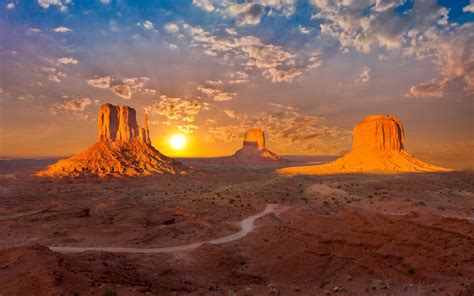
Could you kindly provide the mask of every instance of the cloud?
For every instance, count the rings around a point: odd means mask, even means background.
[[[41,30],[37,28],[30,28],[29,30],[28,28],[28,33],[34,34],[42,32],[41,31]]]
[[[86,83],[91,86],[104,89],[110,88],[111,82],[112,82],[112,78],[109,76],[102,76],[104,77],[99,77],[92,79],[86,80]]]
[[[454,97],[474,95],[474,55],[473,51],[474,45],[474,24],[470,23],[462,26],[456,30],[451,30],[443,32],[430,31],[424,32],[417,32],[413,34],[418,40],[423,40],[423,42],[416,44],[416,48],[410,50],[421,55],[421,57],[429,56],[433,58],[439,70],[440,76],[432,78],[430,81],[421,83],[411,87],[408,95],[415,97],[442,97],[448,94],[454,94]]]
[[[258,24],[260,21],[264,11],[262,5],[257,3],[247,2],[237,3],[229,5],[225,10],[225,14],[231,17],[236,19],[237,26],[254,25]]]
[[[191,124],[187,124],[185,125],[177,125],[176,128],[177,128],[182,132],[186,134],[191,134],[195,132],[198,128],[198,126]]]
[[[300,55],[292,51],[277,45],[263,43],[259,38],[252,36],[216,36],[211,34],[200,27],[193,27],[187,24],[183,24],[184,33],[189,37],[192,46],[201,48],[205,54],[212,56],[219,56],[224,57],[223,61],[230,60],[233,62],[240,61],[241,65],[247,69],[257,68],[262,70],[263,76],[270,79],[274,82],[289,82],[298,77],[305,71],[317,67],[320,63],[320,58],[319,54]]]
[[[368,67],[364,67],[361,71],[359,75],[358,79],[356,79],[356,83],[357,82],[367,83],[370,79],[370,71],[371,71]]]
[[[193,99],[181,98],[178,97],[174,98],[169,97],[165,95],[159,96],[159,101],[145,108],[146,112],[151,115],[156,114],[164,116],[170,120],[173,120],[187,122],[193,122],[195,118],[201,111],[205,110],[209,110],[209,104],[197,99]]]
[[[54,105],[51,109],[51,114],[56,115],[66,112],[72,113],[77,117],[85,120],[89,118],[88,114],[84,114],[85,109],[92,104],[92,100],[89,98],[81,98],[79,99],[69,98],[65,96],[62,102]]]
[[[316,116],[302,114],[299,109],[289,106],[274,104],[267,112],[263,112],[252,116],[244,116],[235,124],[221,126],[217,126],[213,123],[208,129],[209,137],[206,139],[210,142],[240,142],[245,131],[255,127],[260,127],[264,130],[268,140],[271,144],[271,148],[280,153],[286,153],[291,154],[298,153],[317,154],[321,155],[328,154],[342,154],[350,142],[351,132],[327,124],[324,118]]]
[[[231,84],[239,84],[248,83],[249,81],[249,75],[246,73],[241,71],[237,71],[230,74],[229,77],[230,78],[228,82]]]
[[[232,99],[238,94],[235,93],[227,92],[211,87],[204,86],[199,84],[198,89],[198,90],[212,98],[215,101],[221,102],[224,101],[228,101]]]
[[[111,0],[99,0],[99,2],[105,5],[107,5],[111,3]]]
[[[235,111],[233,110],[225,109],[224,112],[229,118],[236,118],[237,116]]]
[[[407,38],[408,31],[414,27],[417,29],[425,30],[436,24],[443,24],[448,11],[443,7],[439,6],[435,0],[421,0],[414,2],[413,7],[401,14],[395,9],[406,1],[398,0],[378,0],[342,1],[312,0],[312,4],[319,10],[313,17],[325,21],[320,26],[321,33],[338,40],[343,50],[354,48],[358,51],[368,53],[373,47],[377,47],[389,49],[395,49],[400,48],[403,44],[403,40]]]
[[[49,80],[56,83],[60,83],[60,79],[55,75],[49,75],[48,78]]]
[[[125,99],[130,99],[132,95],[132,93],[131,88],[127,85],[113,85],[112,87],[111,85],[111,90],[116,94],[121,97]]]
[[[10,10],[15,8],[15,3],[11,2],[9,3],[4,7],[8,10]]]
[[[173,33],[177,33],[179,30],[179,26],[174,23],[169,23],[164,26],[164,27],[167,32]]]
[[[142,93],[150,95],[155,95],[156,91],[152,89],[145,88],[145,85],[151,80],[147,77],[135,77],[129,78],[122,80],[115,80],[108,76],[97,76],[92,79],[85,80],[87,84],[96,88],[109,89],[119,96],[125,99],[130,99],[134,93]]]
[[[463,12],[467,12],[474,13],[474,1],[472,0],[471,0],[469,5],[468,5],[463,8]]]
[[[147,20],[143,23],[143,27],[147,30],[153,30],[154,28],[154,26],[152,22],[148,20]]]
[[[66,12],[67,10],[67,6],[65,5],[72,3],[72,0],[37,0],[38,5],[43,8],[46,9],[47,9],[51,6],[56,6],[61,10],[59,11]]]
[[[72,64],[78,64],[78,60],[75,59],[70,57],[61,57],[63,58],[58,58],[57,61],[59,64],[67,65]]]
[[[213,5],[211,0],[193,0],[192,3],[194,5],[197,7],[202,9],[208,12],[211,12],[215,10],[215,6]]]
[[[307,28],[302,26],[303,25],[299,25],[298,28],[299,32],[303,34],[310,34],[311,31]]]
[[[58,27],[57,27],[53,30],[54,32],[63,33],[71,32],[72,30],[69,28],[62,26]]]
[[[193,5],[207,12],[217,13],[224,18],[230,18],[235,20],[237,26],[255,25],[259,23],[263,15],[267,12],[268,15],[282,15],[288,17],[294,14],[296,5],[296,0],[264,0],[246,1],[198,0],[193,0]]]

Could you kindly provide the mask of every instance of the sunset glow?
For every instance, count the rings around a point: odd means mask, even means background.
[[[147,112],[150,123],[150,135],[157,149],[182,156],[209,157],[228,155],[240,147],[242,133],[257,126],[265,130],[270,150],[282,155],[342,155],[351,149],[353,125],[369,114],[394,114],[411,131],[406,134],[409,152],[440,165],[462,168],[473,166],[472,100],[474,93],[474,80],[472,70],[472,53],[474,5],[469,0],[449,1],[427,0],[403,1],[319,1],[311,0],[259,1],[216,0],[176,1],[114,1],[43,0],[21,1],[7,0],[0,8],[0,61],[2,69],[8,69],[8,75],[2,75],[0,83],[0,156],[34,156],[71,155],[94,143],[98,108],[102,104],[126,105],[136,109],[139,124]],[[169,143],[169,137],[175,134],[185,135],[188,143],[178,147]]]
[[[177,135],[173,135],[169,140],[169,143],[174,149],[179,150],[183,149],[186,145],[186,139],[183,135],[179,134],[175,134]]]

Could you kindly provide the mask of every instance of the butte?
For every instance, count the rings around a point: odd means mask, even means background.
[[[139,127],[136,120],[136,110],[127,106],[116,106],[109,104],[103,104],[100,109],[98,117],[98,142],[79,154],[60,161],[36,173],[36,175],[54,177],[70,176],[74,177],[81,176],[141,176],[167,173],[172,174],[185,174],[191,170],[173,159],[163,155],[151,145],[148,127],[148,118],[145,113],[144,127]]]
[[[266,148],[265,139],[265,133],[259,128],[255,128],[248,131],[245,135],[242,148],[237,151],[233,155],[227,158],[232,162],[238,164],[255,164],[276,163],[284,161],[284,159],[278,155],[272,152]]]
[[[365,119],[355,126],[352,151],[337,160],[325,164],[312,166],[290,167],[280,169],[276,172],[283,174],[333,174],[356,173],[386,173],[409,172],[444,172],[452,170],[427,163],[417,159],[404,150],[404,131],[402,123],[393,115],[369,115]]]

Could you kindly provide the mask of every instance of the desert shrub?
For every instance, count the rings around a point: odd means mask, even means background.
[[[112,289],[108,288],[107,288],[103,291],[102,296],[116,296],[118,295],[116,291]]]

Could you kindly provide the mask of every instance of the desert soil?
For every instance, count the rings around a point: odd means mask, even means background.
[[[204,164],[200,166],[198,160],[187,160],[198,168],[198,172],[184,176],[165,175],[148,177],[55,179],[31,176],[33,172],[49,161],[0,161],[0,295],[102,295],[107,291],[125,295],[474,295],[474,172],[461,172],[416,174],[378,175],[283,176],[275,174],[273,166],[235,167]],[[286,210],[255,219],[255,229],[242,238],[221,244],[205,243],[199,247],[181,252],[159,253],[116,253],[92,251],[68,254],[51,251],[50,246],[145,248],[158,248],[178,246],[220,238],[241,231],[239,221],[263,211],[270,204],[278,204]]]

